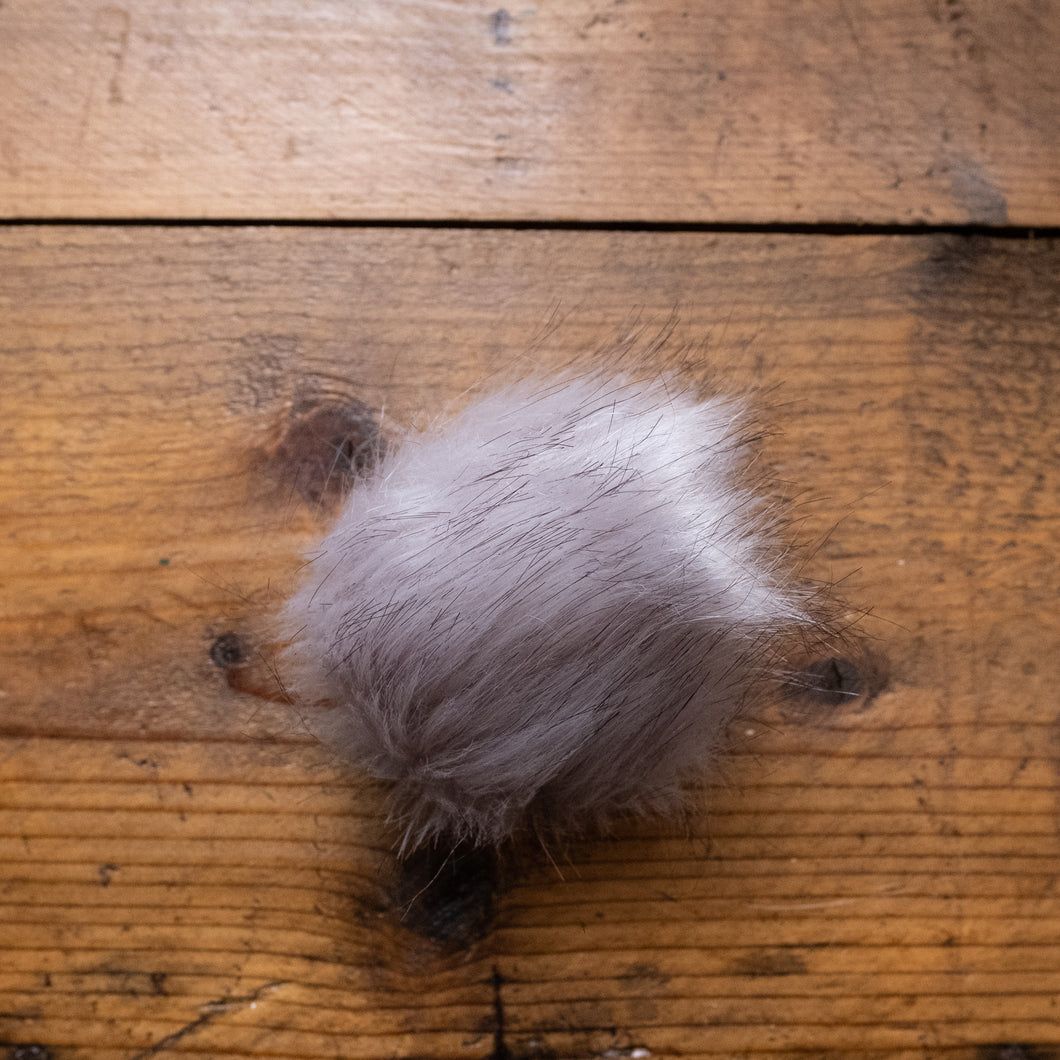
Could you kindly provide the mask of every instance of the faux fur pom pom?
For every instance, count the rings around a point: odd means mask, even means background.
[[[628,811],[669,810],[682,803],[681,785],[691,772],[709,765],[747,696],[776,666],[778,641],[812,623],[800,592],[780,568],[765,503],[749,489],[749,427],[742,403],[726,398],[697,399],[669,379],[646,383],[594,375],[515,383],[484,397],[442,428],[406,438],[349,495],[334,527],[309,565],[309,579],[285,607],[283,619],[292,644],[283,670],[292,693],[301,700],[333,704],[315,725],[319,736],[359,767],[393,784],[392,807],[408,850],[436,837],[499,843],[525,824],[548,831],[581,830]]]

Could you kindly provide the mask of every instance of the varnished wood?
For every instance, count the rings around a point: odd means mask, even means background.
[[[249,7],[201,0],[101,4],[87,0],[6,0],[0,8],[0,217],[440,218],[711,222],[953,223],[1055,225],[1060,221],[1060,12],[1055,3],[1017,0],[829,0],[801,6],[778,0],[714,3],[565,0],[502,8],[493,3],[269,0]]]
[[[1056,690],[1060,674],[1058,615],[1057,243],[945,237],[843,238],[583,232],[130,229],[61,227],[0,232],[0,589],[2,593],[0,789],[0,1041],[40,1044],[62,1057],[523,1057],[942,1056],[967,1060],[1051,1055],[1060,1045]],[[380,790],[326,760],[287,704],[236,694],[209,653],[218,634],[237,631],[252,648],[268,644],[268,611],[325,522],[267,463],[295,408],[307,398],[360,399],[398,424],[436,415],[488,373],[592,352],[602,341],[664,326],[677,308],[672,345],[691,344],[689,370],[761,387],[772,427],[765,451],[800,502],[799,537],[818,544],[807,573],[840,579],[886,662],[887,685],[842,707],[783,702],[742,724],[736,751],[688,824],[633,823],[616,836],[516,861],[486,938],[448,952],[402,927]]]

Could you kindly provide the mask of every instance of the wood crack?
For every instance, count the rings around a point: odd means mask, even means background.
[[[146,1060],[168,1049],[178,1042],[213,1022],[218,1016],[233,1010],[237,1011],[258,1001],[264,995],[281,986],[285,985],[285,981],[273,981],[265,984],[248,994],[225,997],[201,1005],[199,1016],[171,1034],[133,1055],[129,1060]]]
[[[502,988],[506,981],[499,971],[498,966],[493,966],[491,981],[493,992],[494,1026],[494,1047],[489,1060],[511,1060],[512,1054],[506,1043],[505,1022],[505,1014],[502,993]]]

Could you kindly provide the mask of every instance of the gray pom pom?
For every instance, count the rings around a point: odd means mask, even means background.
[[[479,400],[443,428],[405,438],[353,492],[309,567],[309,579],[283,610],[291,645],[284,670],[295,697],[334,705],[315,725],[319,735],[357,766],[393,784],[393,810],[408,850],[436,836],[499,843],[523,825],[560,831],[604,824],[620,812],[670,810],[682,803],[682,780],[717,757],[726,728],[763,676],[775,669],[777,639],[812,623],[799,590],[779,570],[763,503],[747,486],[748,427],[742,403],[726,398],[697,399],[669,379],[647,383],[593,376],[512,384]]]

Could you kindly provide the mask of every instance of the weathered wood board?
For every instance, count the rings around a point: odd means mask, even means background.
[[[0,7],[0,217],[129,217],[626,220],[735,223],[806,222],[1056,225],[1060,220],[1060,10],[1052,0],[884,0],[871,4],[834,0],[799,6],[777,0],[701,4],[659,0],[560,0],[512,7],[433,0],[272,0],[241,6],[201,0],[102,3],[95,0],[6,0]]]
[[[1060,804],[1057,342],[1058,242],[946,237],[796,237],[592,232],[28,227],[0,232],[0,957],[0,1041],[46,1048],[55,1059],[195,1057],[946,1057],[976,1060],[1055,1056],[1060,1050]],[[844,582],[890,672],[887,683],[842,708],[781,704],[748,721],[722,782],[707,786],[689,828],[651,821],[510,869],[490,934],[447,952],[402,926],[380,790],[329,762],[305,735],[292,708],[234,692],[209,656],[218,634],[236,631],[253,641],[323,523],[263,458],[303,400],[359,398],[398,424],[437,414],[477,380],[664,325],[676,310],[673,344],[692,343],[691,365],[770,390],[768,456],[801,499],[801,537],[818,544],[807,573]]]

